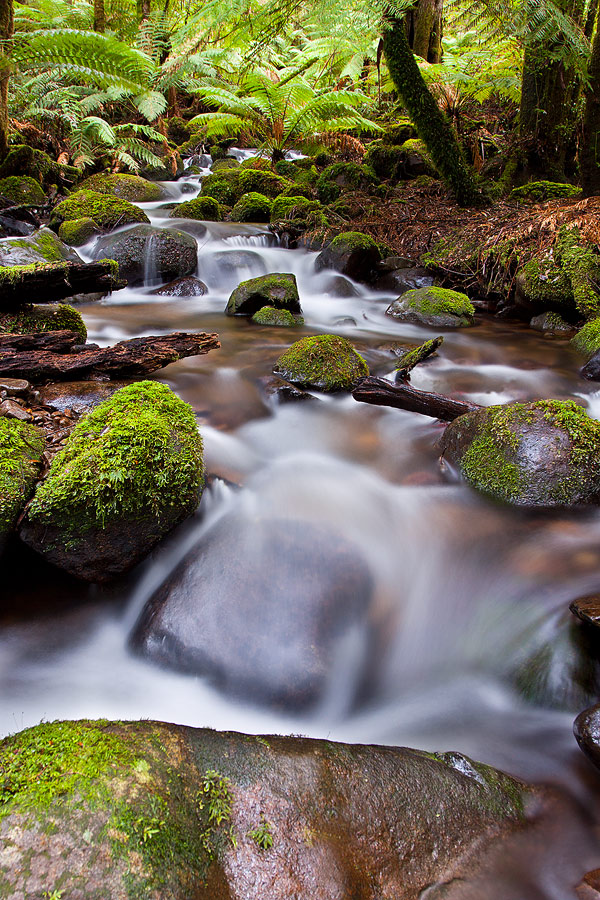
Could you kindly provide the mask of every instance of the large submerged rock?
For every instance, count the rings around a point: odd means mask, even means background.
[[[166,282],[195,272],[198,257],[196,240],[189,235],[176,229],[158,228],[148,225],[139,225],[128,230],[99,240],[94,249],[95,259],[113,259],[119,263],[119,275],[133,285],[142,284],[146,278],[156,277]]]
[[[496,499],[525,507],[563,507],[598,503],[600,496],[600,422],[589,418],[584,410],[572,401],[544,400],[525,404],[517,403],[483,408],[459,417],[447,426],[439,445],[444,460],[457,468],[472,486]]]
[[[47,477],[38,488],[20,530],[21,539],[51,562],[83,580],[99,582],[107,581],[127,571],[140,561],[165,534],[195,510],[204,482],[202,444],[192,410],[165,385],[146,381],[123,387],[81,420],[68,438],[64,449],[54,459]]]
[[[413,900],[427,896],[446,897],[448,888],[467,886],[511,839],[525,841],[531,830],[525,813],[530,802],[535,803],[535,829],[557,812],[551,792],[535,790],[498,771],[454,753],[432,754],[401,748],[340,744],[328,741],[219,732],[149,721],[137,722],[78,721],[46,723],[7,738],[0,743],[2,781],[0,879],[5,900],[33,900],[56,891],[69,900],[266,900],[284,900],[291,897],[335,900],[342,898]]]
[[[150,600],[136,628],[132,643],[147,657],[161,664],[207,676],[229,693],[288,707],[314,704],[324,693],[339,640],[364,623],[371,600],[372,580],[368,566],[355,545],[321,527],[284,519],[229,515],[220,520]]]

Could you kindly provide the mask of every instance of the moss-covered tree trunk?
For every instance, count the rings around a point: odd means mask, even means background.
[[[418,0],[417,5],[406,13],[407,38],[414,53],[431,63],[440,63],[442,58],[442,49],[441,45],[442,27],[443,0]]]
[[[150,17],[151,9],[151,0],[138,0],[137,4],[138,8],[138,15],[140,23],[146,20]]]
[[[585,196],[600,194],[600,5],[597,9],[595,36],[593,40],[591,56],[588,71],[588,81],[585,93],[585,103],[582,138],[580,153],[581,182]]]
[[[104,0],[94,0],[94,22],[93,27],[95,32],[104,33],[106,25]]]
[[[440,110],[435,99],[427,88],[408,42],[404,20],[394,17],[388,17],[383,37],[383,50],[389,70],[397,90],[410,115],[420,137],[424,142],[438,172],[448,186],[453,190],[460,205],[466,206],[478,204],[482,200],[474,179],[467,166],[456,136],[449,122]]]
[[[10,73],[10,44],[13,33],[13,0],[0,0],[0,159],[4,158],[8,151],[8,138],[9,134],[8,115],[8,92]]]

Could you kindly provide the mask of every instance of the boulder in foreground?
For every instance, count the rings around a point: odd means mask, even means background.
[[[164,535],[196,509],[204,482],[202,443],[191,408],[163,384],[145,381],[122,388],[80,421],[69,437],[64,449],[55,457],[47,477],[38,488],[20,531],[22,539],[50,562],[84,580],[95,582],[108,581],[127,571],[143,558]]]
[[[475,878],[506,838],[523,839],[529,832],[524,809],[529,800],[537,800],[536,825],[551,813],[548,794],[536,791],[498,771],[453,753],[435,755],[409,749],[332,743],[328,741],[219,732],[149,721],[137,722],[49,722],[6,738],[0,744],[0,769],[3,774],[0,815],[4,851],[0,858],[0,878],[6,900],[32,900],[54,890],[70,900],[243,900],[283,900],[290,897],[418,900],[424,889],[446,891],[449,882]]]

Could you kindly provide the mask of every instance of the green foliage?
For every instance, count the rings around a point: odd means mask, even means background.
[[[257,847],[261,850],[268,850],[272,848],[273,844],[272,828],[269,822],[262,817],[260,824],[256,828],[252,829],[248,832],[248,836],[253,840]]]
[[[233,208],[230,215],[231,220],[235,222],[270,222],[271,214],[272,201],[262,194],[255,192],[249,192],[244,194],[236,203]]]
[[[6,178],[0,179],[0,194],[18,204],[39,205],[45,203],[46,197],[39,182],[32,177],[24,176],[11,176]]]
[[[14,419],[0,417],[0,536],[10,530],[33,488],[38,473],[41,456],[44,449],[44,438],[42,432],[34,427]],[[0,805],[2,801],[3,772],[0,765]]]

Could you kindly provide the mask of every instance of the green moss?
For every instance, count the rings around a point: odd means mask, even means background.
[[[41,262],[18,266],[0,266],[0,287],[4,284],[14,285],[23,281],[26,275],[37,270],[44,269],[52,267],[54,269],[63,267],[66,275],[68,268],[65,262],[57,264],[49,264]]]
[[[317,194],[320,201],[324,203],[330,203],[338,199],[343,190],[367,190],[375,185],[377,181],[374,172],[365,166],[354,163],[334,163],[323,170],[316,184]]]
[[[202,197],[209,197],[214,199],[220,203],[231,206],[235,203],[238,198],[238,194],[237,185],[230,179],[223,177],[230,172],[227,170],[216,175],[211,175],[202,180]],[[239,172],[231,170],[233,174],[237,176]]]
[[[588,357],[593,356],[600,348],[600,316],[587,321],[570,342],[576,350]]]
[[[231,157],[226,157],[226,158],[215,160],[211,166],[211,172],[215,173],[223,170],[230,169],[235,169],[239,168],[240,164],[235,158]]]
[[[559,231],[555,246],[555,254],[562,270],[570,282],[574,301],[578,311],[586,318],[595,317],[600,314],[600,296],[597,289],[600,284],[600,255],[589,246],[585,246],[581,243],[580,234],[577,228],[569,229],[562,227]]]
[[[409,155],[415,154],[421,157],[428,170],[430,175],[435,174],[436,170],[433,162],[425,144],[422,140],[416,139],[409,139],[403,143],[399,149],[405,157]]]
[[[60,225],[58,234],[60,239],[71,246],[79,247],[85,244],[93,237],[102,233],[96,222],[91,217],[83,217],[83,218],[65,221]]]
[[[39,205],[45,203],[46,197],[40,183],[35,179],[28,176],[11,176],[6,178],[0,179],[0,195],[1,195],[19,204],[34,205]]]
[[[19,177],[28,176],[42,184],[46,183],[48,176],[59,167],[43,152],[32,148],[27,145],[18,145],[11,148],[0,165],[0,179],[15,176]]]
[[[277,309],[273,307],[264,306],[252,316],[252,322],[258,325],[284,327],[295,327],[304,324],[304,320],[301,316],[293,315],[288,309]]]
[[[397,179],[401,171],[405,156],[404,152],[398,147],[379,139],[370,142],[367,147],[364,159],[364,163],[372,168],[376,175],[380,178],[390,178]]]
[[[522,475],[519,466],[511,460],[519,444],[519,439],[511,427],[519,416],[514,403],[506,407],[493,407],[489,408],[485,426],[472,442],[461,461],[461,468],[464,476],[474,487],[508,502],[518,499],[522,489]]]
[[[274,222],[285,219],[305,218],[308,213],[322,209],[320,203],[316,201],[309,200],[301,196],[285,196],[281,195],[273,201],[271,212],[271,221]]]
[[[78,535],[92,527],[104,527],[107,521],[125,516],[135,519],[151,514],[157,517],[168,516],[172,507],[195,506],[204,480],[202,445],[192,409],[164,385],[145,381],[121,389],[81,420],[70,435],[64,448],[54,459],[48,477],[38,489],[29,511],[31,521],[52,523],[70,534]]]
[[[242,195],[233,208],[230,217],[233,222],[270,222],[272,202],[267,197],[262,194],[254,192],[249,192]]]
[[[114,196],[132,202],[153,202],[163,199],[165,193],[163,188],[157,184],[135,175],[99,173],[88,178],[78,186],[78,190],[88,190],[105,195]]]
[[[192,127],[186,120],[179,116],[171,116],[166,122],[168,139],[179,145],[190,139],[192,132]]]
[[[313,200],[313,191],[309,186],[295,183],[284,190],[276,199],[292,197],[301,197],[308,200]]]
[[[174,208],[170,215],[171,218],[186,218],[195,220],[212,221],[221,221],[223,217],[221,207],[218,201],[211,197],[201,196],[192,200],[186,201],[180,204]]]
[[[416,137],[416,130],[412,122],[407,117],[398,117],[393,125],[389,126],[385,131],[382,138],[383,142],[390,145],[400,146],[410,139]]]
[[[79,190],[71,195],[55,207],[51,221],[53,227],[59,226],[64,221],[91,217],[99,225],[104,228],[114,228],[120,225],[136,223],[150,223],[147,215],[139,208],[126,200],[89,190]]]
[[[373,238],[360,232],[349,231],[341,233],[334,238],[328,246],[331,250],[341,254],[349,253],[359,250],[371,250],[375,249],[379,252],[376,243]]]
[[[41,333],[62,330],[74,331],[80,335],[82,344],[87,341],[87,330],[84,322],[79,312],[71,306],[65,304],[49,305],[28,306],[15,313],[0,313],[0,327],[8,333]]]
[[[475,310],[467,295],[463,293],[434,286],[418,289],[406,293],[402,296],[412,308],[417,308],[423,312],[432,314],[449,313],[456,316],[474,316]]]
[[[274,198],[287,188],[291,186],[291,182],[273,172],[254,169],[243,169],[239,175],[239,189],[242,194],[253,192],[259,193],[267,197]]]
[[[33,489],[39,470],[39,464],[44,448],[44,437],[39,429],[14,419],[0,417],[0,536],[10,530]]]
[[[294,274],[284,273],[273,273],[242,281],[231,294],[225,311],[226,315],[239,315],[252,316],[265,306],[269,306],[288,310],[294,314],[301,313],[297,284]]]
[[[569,198],[581,196],[582,189],[573,185],[548,181],[539,181],[529,183],[513,189],[510,193],[510,198],[516,200],[526,200],[534,202],[538,202],[550,199],[563,198]]]
[[[303,387],[312,387],[329,392],[333,392],[351,389],[358,379],[369,374],[368,366],[364,360],[346,339],[333,335],[318,335],[304,338],[294,344],[278,358],[273,371],[285,379]]]

